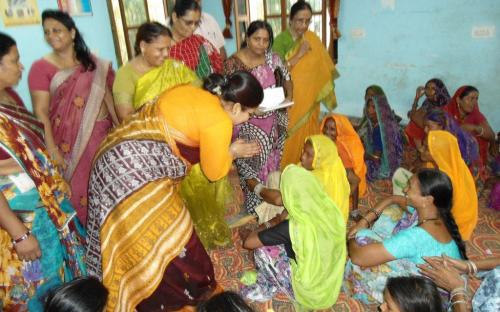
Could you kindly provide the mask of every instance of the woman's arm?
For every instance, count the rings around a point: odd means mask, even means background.
[[[369,267],[379,265],[396,259],[385,249],[382,243],[373,243],[362,246],[359,245],[354,238],[353,238],[348,241],[348,251],[352,262],[357,265],[363,267]]]
[[[461,128],[469,132],[473,135],[478,136],[482,138],[487,141],[494,141],[495,139],[495,135],[492,129],[487,120],[484,120],[481,124],[477,125],[478,124],[473,124],[465,123],[461,125]]]
[[[39,91],[35,90],[30,92],[33,106],[34,112],[37,118],[42,122],[44,126],[45,136],[45,142],[47,146],[47,149],[53,161],[58,165],[64,166],[64,159],[62,154],[56,144],[53,134],[52,127],[49,116],[50,94],[46,91]]]
[[[23,170],[19,164],[18,165],[17,161],[12,158],[9,158],[4,160],[0,160],[0,176],[5,176],[17,173],[24,171]]]
[[[15,214],[10,208],[6,199],[0,191],[0,227],[6,231],[13,240],[17,240],[24,236],[28,231],[24,224],[19,220]],[[27,238],[15,244],[15,249],[18,255],[21,260],[35,260],[41,256],[41,251],[37,240],[33,235],[29,235]]]
[[[284,85],[285,95],[286,93],[286,99],[291,101],[293,98],[293,84],[292,80],[285,80]]]
[[[265,202],[278,206],[282,206],[283,204],[280,191],[278,190],[267,188],[265,187],[260,190],[260,195]],[[259,184],[258,180],[251,178],[253,179],[248,179],[246,180],[248,188],[253,192],[255,191],[255,187]]]

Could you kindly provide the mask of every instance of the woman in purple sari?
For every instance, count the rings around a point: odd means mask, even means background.
[[[269,188],[268,177],[274,172],[279,171],[282,152],[287,132],[288,117],[286,108],[255,114],[246,122],[234,128],[233,138],[259,142],[261,150],[260,154],[254,157],[245,159],[239,159],[235,161],[240,178],[240,182],[245,198],[244,206],[247,213],[254,215],[259,215],[259,222],[266,222],[274,213],[265,217],[255,211],[257,207],[264,203],[268,203],[277,206],[282,206],[281,196],[278,190]],[[260,83],[263,89],[279,86],[283,86],[287,99],[292,100],[293,87],[290,75],[287,68],[278,54],[274,53],[269,49],[272,45],[273,35],[270,25],[264,21],[257,20],[250,24],[246,33],[246,39],[241,50],[234,54],[224,62],[224,71],[226,75],[239,70],[244,70],[251,73]]]
[[[71,202],[75,208],[81,222],[86,225],[87,209],[87,195],[88,181],[93,157],[101,142],[117,119],[114,111],[111,90],[114,77],[110,62],[99,59],[91,54],[71,17],[66,13],[55,10],[45,10],[42,15],[42,20],[45,38],[54,51],[37,61],[31,67],[28,79],[34,110],[39,120],[44,124],[46,144],[51,157],[57,164],[64,169],[64,178],[71,184]]]

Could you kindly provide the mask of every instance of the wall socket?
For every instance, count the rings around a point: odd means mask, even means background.
[[[472,38],[490,38],[495,36],[495,32],[496,30],[494,25],[492,26],[473,26],[472,29],[471,34]]]
[[[366,36],[366,32],[364,28],[355,28],[351,30],[350,34],[352,38],[356,38],[356,39],[360,38],[364,38]]]

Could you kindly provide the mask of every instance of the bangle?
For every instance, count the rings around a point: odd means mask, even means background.
[[[480,131],[480,132],[476,135],[480,137],[484,134],[484,129],[481,125],[480,127],[479,125]]]
[[[360,217],[365,220],[368,224],[368,227],[371,228],[371,226],[372,226],[370,222],[365,216],[361,215]]]
[[[473,261],[469,260],[468,263],[469,265],[470,263],[471,270],[469,270],[469,274],[476,275],[478,270],[477,267],[477,266]]]
[[[265,187],[262,183],[258,183],[254,188],[254,192],[259,199],[263,199],[260,193],[261,193],[262,189]]]
[[[12,242],[13,246],[14,246],[27,239],[28,239],[28,238],[31,234],[31,230],[29,230],[20,237],[16,239],[12,239]]]
[[[466,304],[466,301],[464,300],[458,300],[451,302],[451,303],[452,308],[455,304]]]
[[[376,211],[373,207],[372,210],[371,208],[368,212],[370,213],[371,212],[375,214],[378,220],[379,216],[380,218],[381,213]]]

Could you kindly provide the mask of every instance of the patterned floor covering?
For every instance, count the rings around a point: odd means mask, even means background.
[[[242,228],[232,230],[233,246],[211,250],[209,253],[214,264],[216,278],[225,290],[232,290],[237,292],[241,285],[239,280],[243,272],[254,269],[254,264],[251,254],[246,250],[242,248],[242,241],[239,233]],[[485,190],[480,198],[480,208],[479,221],[472,238],[467,244],[467,251],[470,258],[475,259],[482,257],[494,255],[500,256],[500,214],[486,207],[489,190]],[[372,206],[380,199],[391,194],[391,185],[389,181],[380,181],[369,186],[369,190],[367,196],[360,200],[360,209],[365,210]],[[345,293],[341,293],[336,304],[329,311],[376,311],[376,306],[367,306],[360,303],[349,297]],[[235,216],[239,212],[243,199],[236,172],[233,169],[230,175],[230,180],[235,192],[234,200],[227,205],[227,217]],[[278,295],[272,302],[275,311],[294,311],[293,306],[284,295]],[[266,311],[265,306],[262,304],[251,303],[256,311]],[[242,229],[252,229],[256,227],[256,224],[248,224]]]

